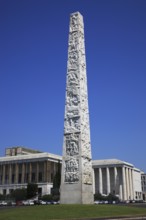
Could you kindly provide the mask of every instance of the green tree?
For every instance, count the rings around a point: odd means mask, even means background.
[[[1,194],[0,195],[0,201],[5,199],[5,195]]]
[[[37,195],[38,191],[38,185],[35,183],[28,183],[27,188],[27,198],[29,199]]]
[[[107,197],[107,199],[109,202],[116,201],[118,202],[119,200],[120,199],[116,196],[110,193]]]
[[[61,165],[59,160],[58,164],[57,171],[54,177],[53,182],[53,188],[56,189],[56,188],[59,189],[60,188],[61,180]]]
[[[54,175],[53,182],[53,187],[51,191],[51,194],[54,195],[58,195],[61,193],[59,192],[61,181],[61,166],[60,161],[58,161],[58,165],[56,174]]]
[[[48,194],[43,196],[40,198],[44,201],[49,201],[53,200],[53,196],[50,194]]]
[[[94,195],[94,200],[97,200],[101,201],[105,200],[105,195],[104,197],[101,193],[97,193],[95,194]]]
[[[25,200],[27,196],[27,190],[24,188],[20,189],[17,189],[12,192],[10,196],[10,197],[15,199],[15,201]]]

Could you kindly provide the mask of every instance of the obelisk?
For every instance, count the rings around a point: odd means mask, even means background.
[[[61,184],[61,204],[93,204],[93,173],[91,159],[90,129],[89,122],[88,98],[87,89],[86,64],[85,50],[84,39],[84,29],[83,16],[78,12],[70,14],[69,40],[68,45],[68,57],[67,70],[66,93],[65,113],[64,128],[63,155],[62,165]]]

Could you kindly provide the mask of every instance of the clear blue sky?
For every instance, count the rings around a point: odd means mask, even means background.
[[[71,13],[78,11],[84,16],[86,52],[88,87],[90,118],[92,153],[93,159],[105,159],[115,158],[123,160],[133,164],[146,172],[146,0],[20,0],[0,0],[0,156],[4,156],[5,148],[20,145],[52,153],[62,155],[64,116],[65,94],[66,79],[69,18]]]

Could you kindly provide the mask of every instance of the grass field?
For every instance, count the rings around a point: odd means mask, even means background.
[[[93,218],[121,216],[131,216],[131,215],[135,216],[144,215],[146,216],[146,208],[134,207],[119,205],[49,205],[45,206],[38,206],[20,207],[12,208],[0,209],[0,220],[17,220],[15,219],[22,220],[39,220],[60,219],[79,219]]]

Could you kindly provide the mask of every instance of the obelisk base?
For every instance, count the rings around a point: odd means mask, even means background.
[[[82,186],[78,184],[67,184],[66,183],[65,188],[63,184],[61,190],[61,194],[60,203],[63,204],[93,204],[93,186],[91,185],[86,185],[84,184],[83,188]]]

